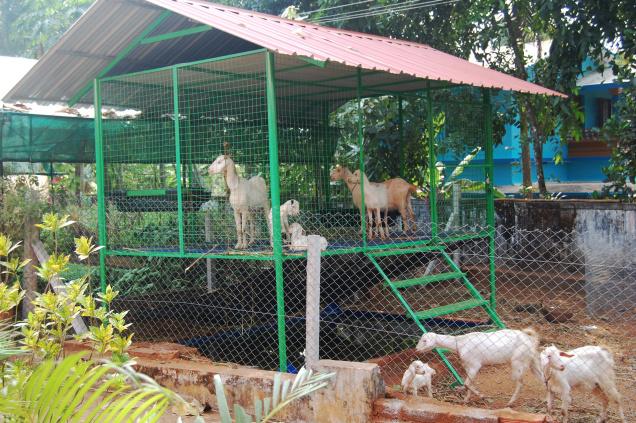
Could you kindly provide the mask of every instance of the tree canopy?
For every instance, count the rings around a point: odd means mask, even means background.
[[[600,67],[608,65],[628,79],[633,78],[634,58],[636,54],[636,11],[631,0],[464,0],[432,4],[425,1],[404,3],[397,0],[358,1],[346,3],[340,0],[217,0],[221,3],[278,15],[292,3],[304,19],[322,24],[425,43],[435,48],[467,59],[471,56],[493,68],[568,94],[570,99],[516,96],[516,105],[521,117],[519,124],[524,130],[522,136],[524,166],[529,167],[529,145],[533,144],[541,191],[545,191],[542,168],[542,145],[558,133],[562,141],[581,138],[582,114],[573,98],[578,94],[576,82],[582,71],[582,64],[590,57]],[[0,54],[34,57],[40,57],[87,8],[94,0],[0,0]],[[529,58],[523,46],[528,43],[536,43],[541,54],[537,59]],[[544,40],[552,41],[546,51],[541,51]],[[395,115],[392,110],[387,116]]]

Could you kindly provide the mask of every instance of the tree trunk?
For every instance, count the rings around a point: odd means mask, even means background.
[[[81,194],[83,183],[83,178],[82,165],[80,164],[76,164],[75,167],[75,179],[76,183],[75,194],[78,206],[81,206]]]
[[[528,126],[527,117],[523,108],[520,108],[520,133],[521,155],[522,177],[522,185],[524,189],[524,194],[526,198],[532,198],[532,191],[524,188],[531,187],[532,187],[531,166],[530,148],[528,136]]]
[[[34,222],[33,218],[27,216],[25,219],[24,228],[24,240],[23,244],[24,252],[24,259],[28,259],[31,261],[23,268],[23,288],[25,292],[25,296],[22,303],[22,315],[23,319],[27,319],[29,312],[33,312],[33,306],[32,301],[36,298],[37,288],[37,277],[35,269],[35,264],[37,263],[37,259],[32,247],[33,243],[38,236],[38,232]]]
[[[543,197],[547,196],[548,192],[545,182],[544,172],[542,160],[543,158],[543,141],[544,137],[540,136],[535,136],[533,142],[535,158],[535,163],[537,175],[537,181],[540,194]]]

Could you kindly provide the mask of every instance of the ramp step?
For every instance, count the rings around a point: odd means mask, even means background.
[[[431,283],[448,280],[457,279],[464,277],[466,275],[462,272],[450,272],[448,273],[442,273],[404,280],[391,282],[393,286],[399,289],[414,286],[422,286],[427,285]]]
[[[415,313],[416,317],[421,320],[428,319],[456,312],[470,309],[482,306],[487,304],[487,301],[478,299],[473,299],[455,303],[446,305]]]
[[[371,257],[377,258],[378,257],[382,257],[402,255],[429,252],[439,252],[443,251],[444,247],[440,246],[422,246],[418,247],[410,248],[405,248],[386,250],[368,251],[366,254]]]

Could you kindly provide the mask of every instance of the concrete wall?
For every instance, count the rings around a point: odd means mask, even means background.
[[[583,274],[588,315],[609,315],[632,316],[636,306],[636,204],[602,201],[561,200],[557,201],[501,199],[495,203],[498,224],[497,257],[508,257],[516,260],[517,265],[525,263],[529,268],[561,266],[564,270]]]
[[[327,387],[303,399],[291,403],[275,419],[276,421],[318,423],[365,423],[372,420],[374,402],[385,395],[383,382],[378,364],[323,360],[318,360],[314,370],[323,373],[335,373],[335,377],[329,383]],[[254,402],[254,397],[263,398],[271,396],[275,372],[257,369],[213,364],[208,361],[191,361],[175,359],[167,360],[158,360],[137,358],[137,369],[153,378],[162,385],[177,392],[188,400],[196,399],[201,405],[216,408],[216,396],[213,381],[214,375],[219,375],[225,386],[225,394],[231,411],[235,403],[245,407],[247,412],[253,415],[253,411],[248,406]],[[294,374],[282,374],[282,381],[293,380]]]

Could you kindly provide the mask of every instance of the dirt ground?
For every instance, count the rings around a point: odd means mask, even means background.
[[[601,345],[607,347],[614,355],[618,388],[623,396],[625,414],[628,422],[636,422],[636,320],[634,314],[624,313],[620,315],[591,317],[586,313],[584,291],[580,281],[575,277],[565,281],[561,278],[557,281],[550,278],[533,278],[531,283],[519,281],[518,275],[502,275],[498,279],[498,314],[509,328],[533,327],[541,336],[541,347],[554,344],[565,350],[587,345]],[[451,388],[452,377],[436,355],[418,356],[413,349],[379,360],[388,390],[397,392],[404,370],[409,362],[417,358],[429,362],[439,371],[434,383],[437,399],[458,403],[462,402],[463,393]],[[476,383],[481,392],[487,397],[487,401],[472,404],[489,408],[504,408],[514,388],[514,383],[510,380],[510,366],[491,366],[481,370],[477,377]],[[545,388],[529,371],[525,377],[523,390],[514,408],[521,411],[545,413]],[[600,402],[590,394],[575,391],[569,420],[574,423],[594,422],[600,410]],[[549,323],[537,307],[552,307],[572,313],[572,317],[565,323]],[[484,287],[484,279],[473,273],[472,279],[481,291]],[[617,422],[616,406],[610,407],[610,422]],[[457,369],[462,369],[454,356],[450,353],[448,357]],[[435,292],[428,292],[427,299],[432,302],[430,296]],[[555,405],[560,408],[560,401]]]
[[[508,328],[533,327],[541,336],[541,347],[554,344],[564,350],[568,350],[585,345],[604,345],[612,351],[615,359],[618,387],[623,397],[627,422],[636,422],[636,310],[619,310],[618,314],[611,314],[591,316],[587,314],[584,281],[581,274],[569,272],[564,269],[551,269],[547,271],[513,271],[498,268],[497,287],[497,312]],[[439,371],[434,382],[435,398],[460,404],[463,393],[451,388],[452,378],[437,356],[433,355],[418,356],[414,350],[406,350],[396,354],[372,360],[380,364],[389,395],[399,396],[399,385],[404,370],[413,359],[421,359],[428,362]],[[508,366],[493,366],[482,369],[477,378],[476,383],[481,392],[487,396],[487,401],[470,404],[487,408],[504,408],[514,388]],[[465,287],[448,284],[431,285],[410,290],[407,301],[421,310],[460,300],[459,294],[465,293]],[[374,311],[392,314],[403,314],[402,306],[381,284],[377,284],[348,304],[341,304],[342,308],[365,311]],[[528,373],[519,399],[513,408],[521,411],[545,413],[545,391],[543,385]],[[600,409],[600,402],[589,394],[575,392],[569,420],[574,423],[593,422]],[[468,267],[469,278],[481,293],[488,292],[488,273],[482,266]],[[549,323],[541,312],[542,308],[562,310],[572,313],[565,323]],[[183,328],[176,324],[174,329],[183,338],[210,330],[210,324],[198,326],[195,320],[188,328],[192,333],[187,335],[182,333]],[[453,315],[453,318],[483,321],[486,315],[479,308]],[[171,329],[169,321],[148,321],[148,330]],[[610,406],[610,422],[618,422],[615,406]],[[462,374],[461,367],[453,355],[449,353],[448,357]],[[136,326],[136,332],[144,333],[142,326]],[[561,407],[558,401],[554,408]]]

